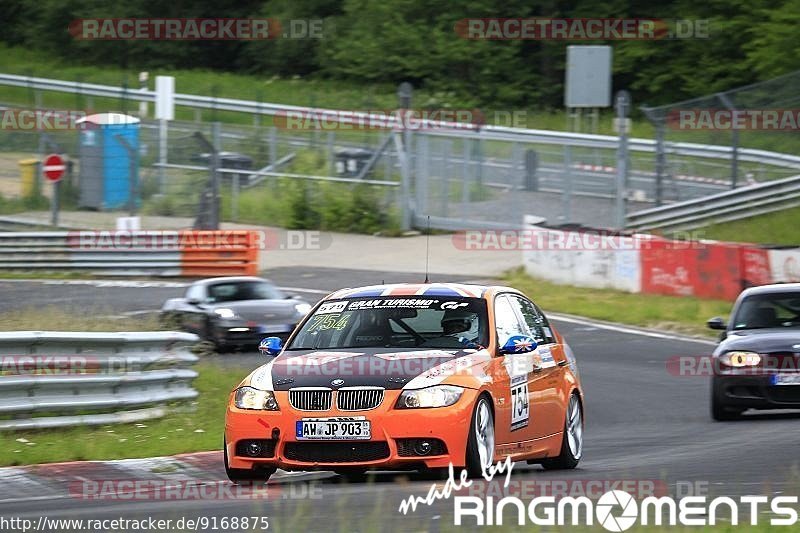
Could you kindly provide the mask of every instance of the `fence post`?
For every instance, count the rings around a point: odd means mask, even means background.
[[[411,229],[412,221],[411,190],[412,190],[411,179],[411,131],[407,126],[405,114],[400,125],[402,136],[401,179],[401,229],[407,230]],[[409,82],[404,82],[399,85],[397,92],[399,103],[399,107],[401,111],[408,111],[411,107],[411,100],[413,92],[413,88]],[[399,147],[396,141],[396,147],[400,153]]]
[[[158,137],[159,149],[159,164],[158,173],[159,193],[163,195],[165,192],[165,181],[166,165],[168,161],[168,121],[162,117],[159,121]]]
[[[212,152],[211,181],[212,190],[211,209],[211,221],[212,229],[216,230],[219,229],[220,219],[220,204],[219,173],[220,163],[219,154],[222,148],[221,141],[221,122],[212,122],[212,142],[213,148]]]
[[[731,165],[731,189],[735,189],[737,187],[738,177],[738,159],[739,137],[739,133],[738,128],[733,127],[732,130],[732,151],[731,158],[732,156]],[[732,112],[736,111],[736,107],[730,99],[725,93],[718,93],[717,96],[726,108]]]
[[[656,181],[655,200],[656,206],[661,206],[663,202],[663,183],[666,166],[666,158],[664,142],[665,136],[665,130],[663,122],[659,121],[656,125]]]
[[[617,91],[615,99],[615,107],[619,124],[619,144],[617,152],[617,166],[616,187],[615,210],[615,224],[618,229],[624,229],[625,225],[627,185],[628,171],[628,136],[626,120],[630,107],[631,100],[628,92],[624,90]]]
[[[572,162],[571,145],[564,145],[563,160],[564,169],[563,186],[563,223],[571,223],[572,184],[572,179],[571,172]]]

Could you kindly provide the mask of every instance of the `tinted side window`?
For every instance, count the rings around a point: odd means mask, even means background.
[[[501,347],[512,335],[529,335],[528,328],[519,321],[517,314],[507,295],[499,295],[495,300],[494,308],[495,314],[495,325],[497,333],[498,342]]]
[[[553,342],[552,334],[548,324],[544,316],[533,303],[526,299],[511,295],[510,300],[514,303],[530,331],[531,336],[539,343],[549,343]]]

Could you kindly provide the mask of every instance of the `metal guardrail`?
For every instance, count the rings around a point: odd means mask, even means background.
[[[253,232],[240,230],[220,231],[167,230],[161,231],[138,230],[134,231],[99,231],[88,230],[67,232],[0,232],[0,270],[58,270],[85,271],[118,276],[173,276],[254,275],[258,268],[257,236]]]
[[[456,131],[460,137],[514,142],[515,141],[594,148],[616,149],[619,141],[616,136],[551,131],[486,125],[477,128],[475,124],[432,120],[426,122],[430,127],[424,131],[431,135],[453,135]],[[271,116],[296,113],[305,116],[312,114],[321,118],[346,124],[384,124],[388,127],[396,127],[400,124],[396,117],[350,111],[334,110],[234,99],[175,93],[175,105],[201,109],[211,109]],[[0,85],[112,98],[126,98],[137,101],[155,102],[155,91],[125,88],[103,85],[7,74],[0,74]],[[800,169],[800,156],[762,150],[738,148],[737,158],[742,161],[795,169]],[[689,143],[668,143],[668,150],[671,154],[716,159],[731,159],[735,151],[732,147]],[[636,152],[656,153],[656,141],[650,139],[630,138],[628,150]]]
[[[199,359],[188,350],[198,339],[197,335],[175,332],[106,333],[21,331],[23,332],[0,332],[0,430],[41,429],[85,424],[90,425],[137,421],[162,416],[167,413],[167,405],[173,402],[195,399],[199,393],[191,387],[198,373],[188,367],[196,363]]]
[[[744,187],[700,198],[627,214],[626,228],[640,230],[663,229],[693,229],[711,224],[737,220],[800,205],[800,175],[792,177]]]

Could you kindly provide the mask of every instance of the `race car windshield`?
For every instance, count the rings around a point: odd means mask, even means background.
[[[213,303],[238,301],[249,300],[274,299],[284,299],[284,294],[274,286],[268,283],[260,281],[239,281],[235,282],[224,282],[208,286],[208,291],[209,301]]]
[[[390,297],[335,300],[323,303],[304,324],[286,350],[359,348],[480,348],[488,345],[488,329],[486,305],[481,298],[455,298],[413,297]]]
[[[733,323],[733,330],[776,328],[800,328],[800,293],[784,292],[786,293],[774,293],[758,294],[746,297],[741,304],[735,316]]]

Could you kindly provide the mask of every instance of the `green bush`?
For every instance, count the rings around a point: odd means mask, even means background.
[[[371,234],[380,231],[390,231],[398,227],[397,219],[384,197],[385,190],[381,187],[364,184],[335,183],[293,178],[276,178],[251,189],[242,190],[239,197],[237,222],[284,227],[291,229],[313,229]],[[232,220],[231,196],[225,190],[222,201],[222,220]]]

